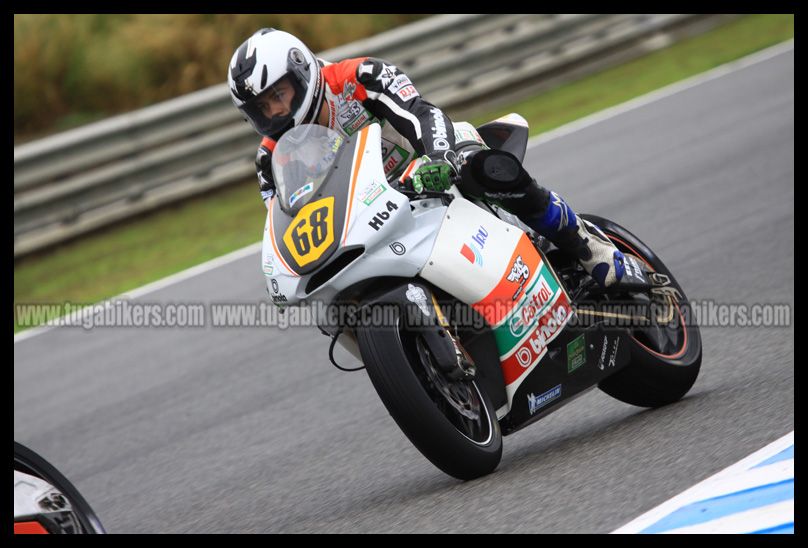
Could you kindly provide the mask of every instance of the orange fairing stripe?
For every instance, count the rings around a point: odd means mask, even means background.
[[[40,523],[36,522],[14,522],[14,534],[49,534]]]
[[[407,169],[401,176],[399,179],[399,181],[403,182],[410,174],[415,166],[416,162],[417,164],[417,159],[411,161]]]
[[[270,233],[269,238],[271,242],[276,256],[281,262],[286,269],[295,277],[299,277],[299,275],[293,270],[288,265],[283,258],[276,245],[275,240],[274,233],[274,229],[272,219],[273,202],[277,198],[277,194],[272,197],[269,204],[268,213],[268,219]]]
[[[523,233],[518,241],[516,246],[497,285],[490,293],[471,306],[482,315],[491,326],[497,325],[510,314],[513,309],[517,307],[526,293],[529,283],[526,283],[519,297],[514,301],[512,297],[518,284],[508,281],[507,277],[511,272],[512,267],[518,256],[522,256],[524,264],[530,269],[531,275],[539,270],[542,263],[541,259],[527,235]]]
[[[370,127],[363,129],[360,133],[360,141],[357,150],[357,158],[352,175],[351,186],[351,190],[349,194],[345,224],[343,231],[343,236],[341,245],[344,245],[347,238],[348,228],[352,211],[353,199],[356,187],[356,182],[364,154],[369,128]]]

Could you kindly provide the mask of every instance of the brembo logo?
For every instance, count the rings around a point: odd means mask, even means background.
[[[429,111],[433,114],[434,126],[430,128],[433,134],[433,145],[436,150],[448,150],[450,147],[447,137],[447,130],[443,115],[440,109],[434,108]]]

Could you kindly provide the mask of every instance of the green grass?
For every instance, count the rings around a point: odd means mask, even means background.
[[[261,240],[266,210],[259,196],[257,180],[242,183],[145,215],[15,262],[14,277],[14,302],[18,304],[71,302],[89,304],[111,297]],[[20,330],[15,312],[15,333]]]
[[[794,37],[794,15],[763,15],[743,16],[706,33],[683,41],[635,60],[587,77],[540,95],[496,110],[469,120],[476,126],[511,112],[517,112],[528,120],[533,135],[549,130],[592,113],[605,109],[656,89],[747,55]]]
[[[15,144],[81,125],[97,119],[139,108],[226,81],[226,66],[235,49],[255,31],[263,27],[274,27],[295,34],[316,52],[373,35],[422,18],[422,14],[14,14],[14,132]]]
[[[252,179],[217,192],[153,213],[15,262],[14,279],[14,303],[97,302],[260,240],[265,216],[265,209],[259,197],[256,180]],[[750,15],[732,21],[702,35],[681,42],[631,62],[588,77],[522,102],[481,115],[471,121],[478,124],[510,112],[519,112],[529,121],[532,135],[542,132],[793,37],[794,15]],[[15,316],[15,333],[20,330]]]

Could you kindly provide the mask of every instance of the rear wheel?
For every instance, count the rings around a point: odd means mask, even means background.
[[[689,310],[689,303],[683,290],[670,271],[652,250],[628,230],[606,219],[590,215],[580,215],[600,227],[620,250],[641,260],[653,271],[667,277],[666,287],[676,291],[669,291],[669,320],[648,326],[632,328],[631,337],[631,363],[627,366],[599,383],[599,388],[617,399],[630,404],[645,407],[659,407],[679,400],[691,389],[699,373],[702,356],[702,347],[699,329],[691,315],[686,315],[683,311]],[[630,296],[636,303],[648,305],[650,299],[647,295],[634,294]]]
[[[365,326],[357,329],[357,337],[363,361],[373,385],[392,417],[417,449],[443,472],[462,480],[470,480],[490,473],[498,466],[502,452],[502,437],[496,414],[490,399],[474,380],[453,381],[448,379],[435,363],[422,337],[415,331],[407,330],[402,319],[403,312],[399,309],[393,325],[380,328]]]

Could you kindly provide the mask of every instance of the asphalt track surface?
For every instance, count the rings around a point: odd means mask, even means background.
[[[691,392],[679,403],[653,411],[631,407],[595,389],[534,425],[504,439],[503,458],[496,472],[466,484],[443,474],[413,448],[384,409],[365,372],[340,373],[327,362],[328,340],[312,328],[210,328],[61,328],[14,344],[14,438],[44,455],[78,486],[110,532],[505,532],[607,533],[794,429],[794,329],[789,328],[703,327],[704,356],[701,374]],[[542,183],[564,195],[577,211],[598,213],[628,227],[661,255],[692,299],[730,303],[794,303],[794,50],[532,148],[525,165]],[[254,302],[265,295],[257,254],[142,297],[143,302]],[[259,236],[263,222],[259,210],[255,229]]]

